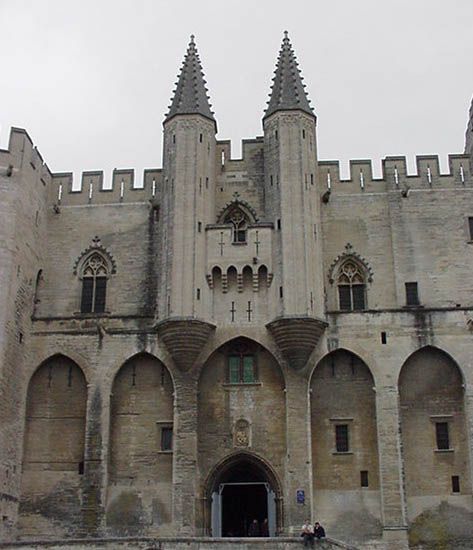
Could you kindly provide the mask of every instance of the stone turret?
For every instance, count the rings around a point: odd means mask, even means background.
[[[164,139],[163,164],[164,178],[160,213],[162,228],[162,255],[164,262],[161,278],[158,302],[158,332],[178,366],[184,369],[190,368],[213,326],[201,320],[204,315],[203,304],[207,301],[204,295],[209,290],[205,280],[205,226],[214,219],[216,122],[210,106],[202,68],[193,35],[191,37],[169,110],[164,122]]]
[[[279,300],[274,321],[267,325],[289,363],[293,368],[303,368],[316,345],[326,324],[319,319],[324,315],[322,260],[320,230],[319,195],[317,183],[316,117],[308,99],[294,52],[286,31],[277,62],[268,106],[263,119],[265,147],[265,194],[267,202],[267,211],[271,213],[277,232],[275,265],[281,266],[277,274],[277,284],[279,288]]]
[[[470,156],[470,166],[473,171],[473,98],[470,108],[469,115],[469,119],[466,132],[465,139],[465,153]]]

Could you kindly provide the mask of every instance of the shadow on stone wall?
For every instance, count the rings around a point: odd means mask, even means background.
[[[409,544],[411,548],[426,550],[454,550],[469,549],[473,548],[473,513],[463,508],[452,505],[446,502],[442,502],[438,507],[427,510],[415,518],[411,524],[409,530]]]

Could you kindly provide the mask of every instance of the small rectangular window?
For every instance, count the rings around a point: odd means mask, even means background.
[[[243,359],[243,382],[246,383],[252,383],[255,381],[254,362],[254,357],[252,356],[244,356]]]
[[[306,136],[305,132],[305,129],[303,129],[302,132],[302,137],[304,140]]]
[[[280,230],[281,230],[281,220],[279,219],[277,219],[277,229]]]
[[[336,450],[338,452],[349,452],[348,424],[346,424],[335,425]]]
[[[172,449],[173,437],[173,431],[172,427],[162,427],[161,432],[161,451],[171,451]]]
[[[282,298],[283,298],[283,288],[281,285],[279,288],[279,297]]]
[[[361,487],[367,487],[369,486],[368,471],[360,471],[360,483]]]
[[[387,344],[387,333],[384,331],[382,331],[381,334],[381,343],[383,344]]]
[[[340,310],[346,311],[350,311],[351,309],[351,295],[350,286],[348,285],[339,285],[338,289],[339,291],[339,304]]]
[[[230,356],[229,359],[229,376],[228,381],[231,383],[239,383],[240,381],[240,357],[238,356]]]
[[[84,473],[84,461],[80,461],[78,464],[78,473],[79,475],[83,475]]]
[[[418,283],[416,282],[406,282],[405,284],[406,296],[406,305],[409,306],[414,306],[419,305],[418,288]]]
[[[107,280],[106,277],[96,277],[95,300],[94,308],[94,312],[98,313],[102,313],[105,311],[106,293],[106,284]]]
[[[365,285],[360,284],[352,285],[353,303],[353,310],[365,310]]]
[[[460,480],[458,475],[454,475],[451,479],[452,479],[452,492],[455,493],[460,493]]]
[[[82,283],[82,290],[81,309],[81,313],[88,313],[92,312],[93,293],[93,289],[94,279],[91,277],[84,277]]]
[[[448,422],[436,422],[436,439],[437,449],[442,450],[450,449],[449,444],[449,429]]]
[[[468,217],[468,221],[469,237],[470,240],[473,241],[473,217]]]

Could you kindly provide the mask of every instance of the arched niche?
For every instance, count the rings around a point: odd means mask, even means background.
[[[80,513],[79,488],[84,470],[84,454],[87,396],[87,386],[85,377],[79,366],[67,356],[56,355],[43,362],[30,379],[27,392],[22,472],[22,483],[19,528],[20,532],[32,530],[39,534],[48,533],[53,529],[58,533],[69,532],[79,523]],[[68,520],[69,515],[74,515],[75,519],[71,524]]]
[[[415,352],[404,362],[399,377],[399,391],[402,445],[408,513],[410,521],[419,516],[422,521],[414,521],[410,528],[412,537],[430,541],[436,532],[435,514],[425,511],[445,502],[446,507],[464,506],[466,500],[471,513],[471,482],[469,470],[469,460],[468,439],[464,406],[464,395],[462,374],[457,364],[448,354],[438,348],[427,346]],[[454,526],[456,513],[452,507],[443,514],[451,519],[445,521],[445,529],[449,536],[457,536],[458,528]],[[473,527],[469,533],[473,537]]]
[[[265,348],[249,338],[235,338],[220,346],[206,361],[201,372],[198,385],[198,449],[199,471],[204,475],[213,470],[218,463],[231,453],[240,452],[255,453],[264,457],[272,466],[279,477],[284,478],[286,447],[286,411],[283,373],[273,355]],[[241,367],[244,374],[246,356],[253,358],[255,370],[255,381],[232,381],[230,374],[232,362],[236,371],[237,357],[241,358]],[[236,432],[244,422],[247,427],[247,437],[240,438]],[[201,498],[205,498],[205,478],[201,477]],[[205,525],[205,519],[201,517],[201,522]]]
[[[381,535],[381,530],[378,452],[374,380],[370,370],[364,361],[352,352],[340,349],[327,354],[318,364],[313,372],[310,387],[313,478],[314,497],[318,518],[327,526],[334,537],[362,540]]]
[[[109,468],[110,478],[107,507],[107,524],[112,534],[119,535],[133,535],[139,533],[156,534],[171,520],[172,484],[173,381],[168,370],[162,362],[149,354],[140,354],[127,360],[117,373],[112,386],[110,430],[110,453]]]

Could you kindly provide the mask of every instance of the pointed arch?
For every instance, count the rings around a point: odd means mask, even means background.
[[[256,212],[252,206],[248,202],[238,198],[234,198],[233,200],[229,202],[222,208],[217,216],[217,224],[229,223],[225,221],[229,216],[232,213],[233,209],[237,209],[244,215],[246,219],[249,224],[253,224],[258,222],[258,217]]]
[[[328,271],[328,279],[331,286],[335,282],[341,266],[347,261],[351,261],[360,271],[363,275],[366,281],[370,283],[373,281],[373,271],[368,261],[358,254],[350,243],[345,244],[345,251],[336,257],[331,264]]]
[[[311,444],[315,506],[321,516],[327,518],[328,527],[335,537],[343,539],[350,537],[350,527],[338,520],[341,515],[353,513],[354,507],[360,524],[359,536],[364,538],[379,537],[382,531],[381,517],[380,513],[373,517],[373,509],[367,502],[377,503],[380,510],[380,492],[376,410],[376,395],[374,389],[374,378],[369,367],[361,357],[346,349],[337,349],[326,354],[317,364],[312,373],[310,384],[311,433],[312,437]],[[337,491],[343,504],[338,511],[338,518],[333,517],[329,495]]]
[[[398,379],[402,449],[404,462],[406,496],[409,511],[417,511],[408,520],[414,520],[415,516],[440,505],[447,495],[458,493],[465,495],[472,495],[471,472],[469,467],[470,455],[470,447],[468,443],[467,416],[465,405],[464,381],[463,374],[458,364],[449,353],[438,347],[427,345],[411,353],[403,363]],[[421,507],[416,505],[422,501]]]
[[[76,362],[64,355],[58,353],[45,360],[36,368],[29,381],[27,390],[22,470],[22,481],[20,514],[27,514],[28,529],[44,528],[45,517],[52,519],[65,529],[70,528],[70,523],[66,526],[66,520],[71,514],[80,516],[79,490],[84,469],[84,461],[87,397],[87,383],[83,371]],[[55,507],[42,507],[57,496]]]

